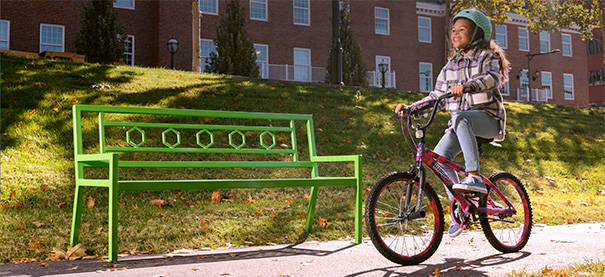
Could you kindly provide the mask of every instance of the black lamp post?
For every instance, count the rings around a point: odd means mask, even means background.
[[[167,42],[167,47],[169,52],[171,53],[171,68],[174,69],[175,69],[175,63],[174,56],[178,49],[178,42],[176,39],[172,38]]]
[[[543,53],[526,54],[528,55],[526,55],[528,58],[528,69],[527,73],[528,81],[528,102],[531,102],[531,82],[532,78],[530,75],[531,73],[530,62],[535,56],[552,54],[561,52],[561,50],[559,49],[555,49],[549,52]]]
[[[385,88],[385,74],[388,70],[388,64],[384,62],[384,58],[378,66],[380,71],[382,75],[382,79],[381,82],[382,88]]]

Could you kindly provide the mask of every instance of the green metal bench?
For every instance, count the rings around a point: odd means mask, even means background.
[[[83,187],[106,187],[109,193],[108,238],[108,261],[117,261],[118,199],[119,191],[143,191],[201,189],[246,188],[311,187],[305,230],[311,232],[319,186],[355,186],[355,243],[361,243],[362,227],[362,164],[360,155],[332,156],[317,156],[312,115],[199,110],[73,105],[75,172],[75,194],[70,245],[78,244],[83,200]],[[310,174],[309,178],[275,179],[228,179],[160,180],[120,179],[119,170],[136,169],[156,170],[160,168],[178,169],[183,168],[241,168],[245,169],[274,168],[307,168]],[[320,162],[345,162],[354,166],[354,177],[319,177],[318,166]],[[308,153],[297,147],[297,122],[302,130],[300,137],[306,133]],[[132,155],[146,156],[161,155],[161,159],[153,160],[132,159]],[[254,156],[254,159],[233,161],[230,155]],[[103,176],[88,176],[91,168],[105,172]],[[208,155],[223,155],[225,160],[205,160]],[[248,136],[256,137],[255,141],[245,140]],[[113,136],[122,137],[119,139],[109,139]],[[166,161],[166,156],[174,158]],[[298,156],[305,156],[301,161]]]

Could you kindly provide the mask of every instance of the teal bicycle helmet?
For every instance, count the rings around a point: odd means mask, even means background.
[[[453,22],[461,18],[467,19],[473,22],[476,26],[471,37],[471,43],[468,44],[465,49],[456,49],[458,52],[456,56],[462,51],[463,52],[478,44],[482,42],[489,42],[491,38],[492,32],[492,26],[491,22],[488,17],[479,11],[475,9],[465,9],[456,14],[453,19]],[[478,28],[482,29],[484,34],[482,38],[476,38]]]

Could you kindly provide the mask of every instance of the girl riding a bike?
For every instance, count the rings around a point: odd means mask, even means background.
[[[453,19],[453,27],[451,31],[451,42],[456,50],[455,54],[443,68],[437,78],[435,89],[425,98],[417,103],[431,99],[435,99],[450,92],[457,96],[447,99],[439,108],[449,110],[452,116],[449,122],[449,127],[435,148],[434,152],[452,161],[462,151],[465,162],[465,167],[468,175],[461,183],[455,170],[441,163],[447,175],[454,181],[453,191],[464,193],[469,192],[474,193],[487,194],[486,186],[480,176],[480,168],[477,138],[482,138],[498,142],[504,140],[506,121],[506,114],[498,88],[507,81],[510,64],[503,50],[498,46],[496,42],[491,40],[492,28],[490,20],[482,13],[474,9],[468,9],[460,12]],[[453,237],[457,236],[463,231],[455,224],[451,224],[448,231],[449,235]],[[398,104],[395,110],[396,113],[408,108],[405,104]],[[422,115],[428,115],[431,109],[427,109]],[[446,188],[448,195],[451,200],[452,196]]]

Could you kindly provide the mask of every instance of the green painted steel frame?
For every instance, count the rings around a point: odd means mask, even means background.
[[[108,231],[109,241],[108,261],[117,261],[118,201],[119,191],[164,190],[241,188],[311,187],[305,230],[310,233],[314,219],[318,189],[322,186],[355,186],[355,243],[361,243],[362,227],[362,161],[360,155],[326,156],[316,156],[316,150],[312,115],[246,112],[125,107],[73,105],[73,116],[75,179],[75,190],[70,245],[74,246],[79,242],[79,237],[83,199],[83,187],[107,187],[109,192]],[[241,179],[207,180],[119,180],[118,168],[279,168],[277,167],[293,168],[302,167],[311,168],[311,177],[306,179]],[[161,152],[184,153],[214,153],[267,154],[284,153],[293,155],[293,161],[120,161],[118,152]],[[241,119],[289,120],[290,127],[240,126],[169,123],[119,122],[105,121],[105,114],[178,116]],[[83,113],[98,113],[99,137],[99,154],[84,154],[82,130]],[[105,127],[130,127],[129,132],[136,130],[142,133],[142,141],[138,144],[126,141],[131,147],[109,147],[105,145]],[[318,166],[322,162],[354,162],[355,177],[319,177]],[[244,149],[246,136],[242,136],[242,145],[236,145],[231,139],[232,134],[250,130],[263,132],[260,137],[262,149]],[[306,123],[309,157],[309,161],[299,161],[299,157],[296,136],[296,120]],[[142,147],[145,142],[145,133],[141,128],[168,128],[163,134],[163,142],[168,148]],[[202,148],[176,148],[180,143],[179,133],[174,129],[193,129],[201,130],[196,135],[197,144]],[[209,148],[214,144],[213,135],[209,130],[233,130],[229,135],[229,144],[234,148]],[[292,149],[272,149],[276,139],[271,131],[291,132]],[[108,168],[109,172],[108,179],[84,179],[84,167]],[[169,130],[177,135],[177,144],[167,144],[164,133]],[[205,132],[210,135],[211,141],[208,145],[201,144],[199,134]],[[264,134],[269,134],[273,139],[273,146],[267,146],[262,141]]]

